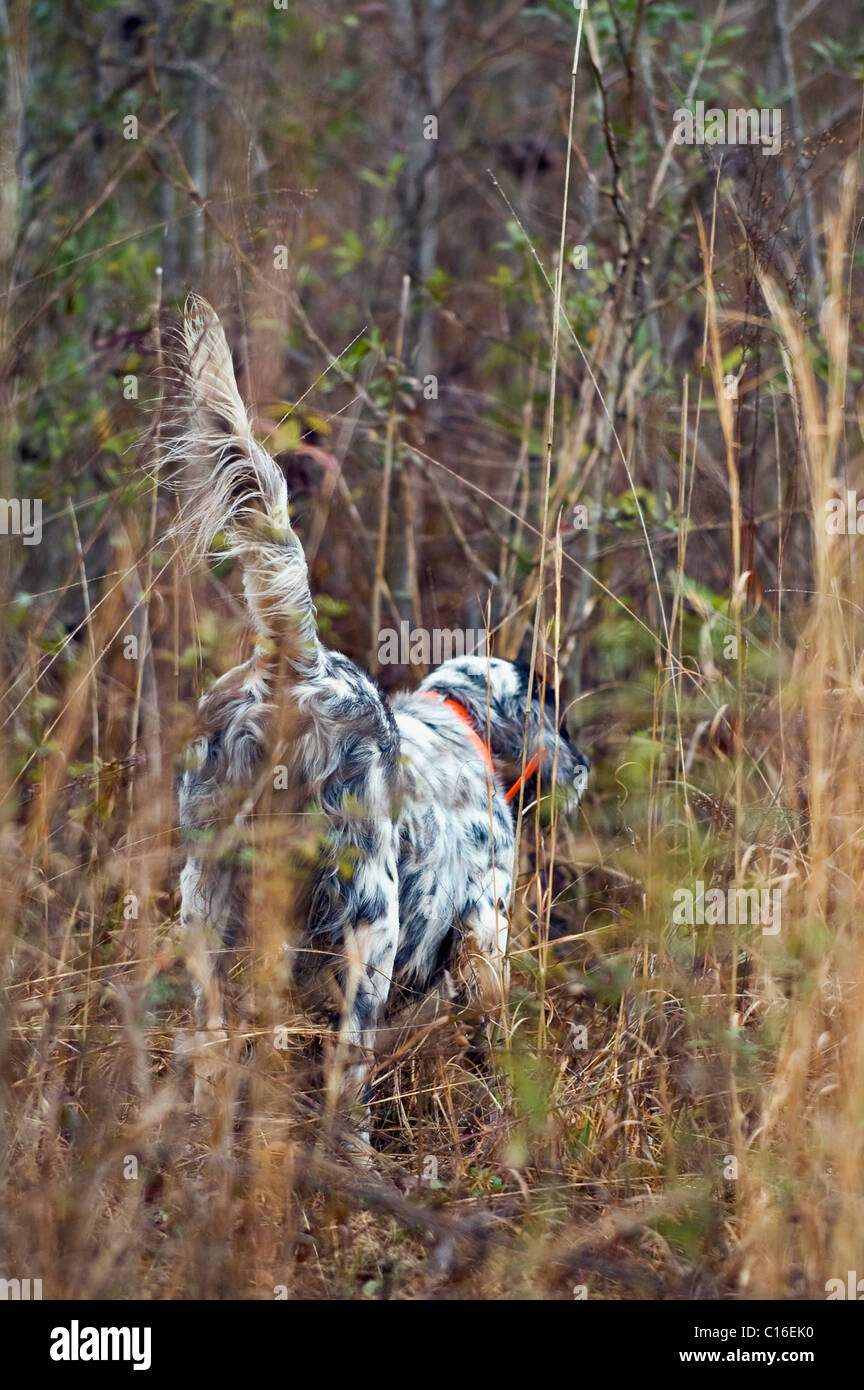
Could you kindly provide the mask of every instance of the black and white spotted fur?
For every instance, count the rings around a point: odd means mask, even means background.
[[[470,981],[487,1006],[506,986],[506,945],[514,847],[514,810],[503,794],[531,754],[541,750],[540,783],[581,791],[588,763],[556,725],[554,699],[528,687],[528,670],[505,660],[467,657],[446,661],[413,692],[388,700],[361,668],[319,642],[303,550],[290,524],[286,486],[281,471],[252,435],[220,323],[208,305],[196,298],[187,307],[184,332],[191,415],[179,445],[193,480],[182,523],[195,551],[205,554],[220,531],[242,564],[245,592],[258,637],[254,657],[219,680],[199,702],[201,733],[180,786],[180,817],[189,848],[182,879],[182,914],[198,1004],[197,1104],[213,1078],[214,1042],[225,1035],[220,951],[243,943],[247,888],[243,853],[246,828],[262,802],[283,819],[286,878],[293,886],[286,902],[286,926],[300,975],[309,976],[314,962],[335,960],[343,997],[341,1037],[370,1055],[393,983],[421,995],[431,990],[456,958],[467,962]],[[456,700],[491,753],[494,774],[461,716],[444,699]],[[273,792],[274,767],[286,770],[279,792]]]

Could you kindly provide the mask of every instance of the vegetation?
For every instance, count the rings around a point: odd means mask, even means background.
[[[42,501],[41,534],[3,536],[0,782],[3,1275],[42,1277],[45,1297],[98,1298],[824,1298],[826,1282],[859,1268],[864,1192],[864,612],[855,491],[864,499],[864,255],[859,241],[863,47],[856,11],[837,0],[673,4],[667,0],[548,1],[394,0],[392,4],[245,0],[129,4],[0,0],[0,515],[15,530],[12,499]],[[560,690],[593,769],[578,816],[525,811],[512,934],[512,992],[500,1019],[459,1012],[409,1022],[375,1072],[375,1163],[354,1165],[322,1124],[321,1021],[297,1013],[277,964],[282,886],[276,856],[257,857],[252,941],[231,972],[244,1009],[220,1125],[190,1117],[191,994],[177,922],[179,862],[174,783],[200,692],[249,648],[232,565],[191,573],[165,538],[179,504],[157,464],[172,406],[171,339],[187,291],[202,292],[223,315],[257,427],[287,474],[325,640],[376,671],[381,628],[489,628],[495,654],[532,660]],[[781,113],[780,151],[754,143],[674,143],[675,112],[698,103]],[[699,888],[780,893],[781,912],[756,922],[700,910]],[[385,690],[417,683],[425,667],[378,668]]]

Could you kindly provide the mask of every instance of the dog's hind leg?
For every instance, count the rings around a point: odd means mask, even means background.
[[[226,950],[240,940],[243,930],[246,889],[241,856],[246,803],[263,742],[262,690],[251,682],[253,672],[248,663],[217,682],[199,703],[199,719],[206,732],[189,751],[189,763],[178,792],[180,823],[191,850],[181,875],[181,925],[186,941],[186,958],[194,989],[196,1030],[193,1040],[194,1107],[197,1112],[213,1109],[209,1102],[226,1097],[228,1037],[225,1008]]]
[[[216,954],[223,943],[218,924],[208,920],[210,915],[205,909],[201,865],[190,859],[181,874],[181,923],[185,936],[186,962],[193,984],[196,1031],[193,1036],[192,1051],[194,1080],[193,1109],[198,1114],[210,1113],[215,1102],[225,1095],[228,1035],[226,1024],[224,989],[224,972]]]

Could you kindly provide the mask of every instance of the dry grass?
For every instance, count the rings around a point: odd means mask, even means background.
[[[59,509],[53,526],[69,526],[75,559],[63,587],[43,595],[24,628],[7,589],[0,793],[3,1138],[1,1220],[4,1275],[42,1279],[46,1298],[574,1298],[824,1297],[825,1282],[859,1266],[864,1229],[864,643],[856,537],[829,536],[824,507],[843,475],[845,488],[861,478],[860,424],[847,377],[856,196],[853,162],[839,185],[819,324],[806,325],[784,288],[762,267],[752,318],[763,333],[777,458],[759,460],[778,479],[776,529],[803,528],[813,549],[802,578],[784,573],[781,541],[775,591],[762,596],[742,539],[752,521],[739,496],[740,413],[723,392],[730,318],[716,294],[717,202],[747,236],[731,194],[716,192],[713,220],[700,229],[704,302],[703,373],[684,380],[670,488],[681,518],[674,550],[656,551],[634,487],[635,527],[625,541],[647,552],[645,605],[634,612],[632,596],[558,522],[573,500],[602,498],[612,468],[632,482],[632,424],[641,404],[638,362],[605,417],[590,377],[581,377],[577,411],[564,411],[554,440],[554,371],[578,346],[560,309],[560,288],[538,276],[538,300],[549,323],[554,362],[546,432],[542,520],[535,529],[517,484],[508,499],[464,475],[501,523],[518,525],[501,545],[499,580],[512,599],[495,635],[503,656],[527,650],[552,682],[578,643],[600,638],[587,627],[594,599],[635,645],[623,679],[581,693],[571,721],[583,725],[595,768],[579,817],[549,827],[528,807],[522,827],[512,946],[513,986],[502,1017],[405,1015],[387,1036],[374,1074],[375,1159],[370,1169],[352,1162],[325,1118],[331,1042],[317,1019],[301,1015],[277,956],[286,890],[275,839],[262,828],[255,854],[251,941],[231,968],[238,1003],[219,1121],[199,1122],[190,1115],[190,990],[177,926],[180,851],[173,784],[181,749],[191,733],[194,691],[229,666],[245,640],[233,577],[188,573],[161,542],[175,503],[149,479],[112,492],[107,509],[82,538],[74,511]],[[393,533],[397,458],[410,537],[413,477],[433,485],[461,567],[484,567],[448,500],[454,474],[415,440],[404,438],[396,385],[389,403],[361,402],[385,442],[373,545],[351,554],[375,572],[371,608],[373,633],[392,609],[385,537]],[[673,921],[674,892],[689,886],[782,888],[782,926],[688,926]],[[712,606],[698,581],[706,447],[729,489],[729,588],[726,606]],[[309,528],[316,552],[332,505],[354,524],[355,496],[329,473]],[[804,465],[806,494],[794,505],[779,490],[781,441],[794,440]],[[613,301],[599,326],[591,361],[624,362]],[[46,655],[58,613],[75,614],[71,631]],[[153,463],[159,425],[141,443],[138,477]],[[424,595],[411,548],[407,590],[416,608]],[[523,464],[535,405],[523,423]],[[108,554],[97,584],[91,557]],[[398,318],[395,371],[408,288]],[[516,563],[518,546],[532,552],[530,565]],[[138,642],[137,659],[127,659],[126,637]]]
[[[849,554],[820,525],[842,441],[847,318],[842,269],[854,191],[847,177],[824,325],[832,373],[824,400],[814,380],[806,340],[780,292],[766,280],[764,294],[792,369],[785,407],[799,414],[809,473],[817,585],[806,604],[787,599],[783,637],[773,632],[759,678],[741,657],[738,688],[709,661],[701,671],[656,637],[656,660],[639,693],[649,728],[616,749],[629,844],[594,834],[590,793],[577,826],[557,826],[557,865],[550,877],[549,838],[527,815],[513,939],[514,984],[505,1019],[490,1023],[469,1014],[405,1025],[377,1067],[374,1104],[377,1156],[372,1171],[354,1168],[321,1126],[322,1057],[311,1044],[316,1022],[294,1016],[267,939],[281,899],[277,860],[263,853],[256,870],[254,945],[231,972],[247,1004],[217,1132],[191,1121],[183,1046],[190,1029],[188,992],[175,922],[177,860],[171,773],[188,724],[175,695],[194,627],[187,576],[157,546],[146,561],[147,595],[138,607],[142,660],[123,663],[116,635],[130,626],[129,555],[86,612],[86,635],[38,671],[25,652],[8,686],[4,796],[4,1252],[8,1270],[43,1278],[50,1297],[269,1297],[281,1285],[294,1297],[572,1297],[575,1285],[605,1297],[819,1296],[826,1280],[854,1267],[861,1229],[864,1080],[864,950],[861,943],[861,625]],[[673,889],[696,882],[784,884],[782,930],[774,937],[749,927],[671,927]],[[758,616],[739,581],[729,627],[759,644]],[[41,775],[15,810],[28,726]],[[100,770],[70,775],[89,739],[103,750]],[[684,543],[670,593],[680,596],[687,577]],[[146,549],[149,517],[129,543]],[[286,1027],[287,1047],[273,1046],[275,1025]],[[709,293],[709,339],[718,325]],[[706,706],[726,715],[700,722]]]

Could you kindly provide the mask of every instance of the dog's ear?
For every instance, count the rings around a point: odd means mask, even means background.
[[[190,294],[185,307],[183,334],[187,358],[187,378],[198,430],[212,443],[215,435],[223,446],[229,440],[235,442],[237,448],[251,455],[252,436],[248,416],[238,390],[230,351],[222,326],[214,310],[203,298]]]

